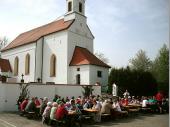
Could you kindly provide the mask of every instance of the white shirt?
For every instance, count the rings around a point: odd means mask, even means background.
[[[147,107],[148,101],[147,100],[143,100],[142,103],[142,107]]]
[[[113,108],[117,111],[121,111],[121,110],[120,106],[118,102],[114,103],[113,104]]]

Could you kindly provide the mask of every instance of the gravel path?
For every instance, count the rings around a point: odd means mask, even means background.
[[[163,114],[159,115],[153,114],[139,114],[139,115],[131,117],[121,119],[117,119],[107,122],[103,122],[99,124],[89,125],[83,125],[83,127],[169,127],[169,114]],[[40,120],[30,120],[24,117],[22,117],[14,113],[0,113],[0,127],[50,127],[48,126],[42,125]]]

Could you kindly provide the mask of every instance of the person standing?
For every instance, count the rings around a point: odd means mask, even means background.
[[[130,96],[130,92],[129,94],[128,90],[126,90],[123,95],[125,97],[123,98],[128,98]]]

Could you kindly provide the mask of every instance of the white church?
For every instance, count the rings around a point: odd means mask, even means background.
[[[10,64],[4,69],[0,69],[5,71],[0,73],[2,74],[5,73],[16,79],[16,82],[20,82],[22,77],[21,76],[23,73],[25,82],[37,82],[38,78],[43,83],[51,82],[57,84],[70,84],[93,85],[98,83],[103,86],[107,85],[108,81],[108,75],[110,66],[98,59],[93,53],[93,43],[94,37],[87,24],[87,18],[85,15],[85,0],[66,0],[67,6],[67,12],[60,18],[52,22],[47,24],[23,33],[17,37],[8,45],[4,48],[1,52],[2,59],[0,59],[0,65],[4,65]],[[6,64],[2,62],[5,60]]]

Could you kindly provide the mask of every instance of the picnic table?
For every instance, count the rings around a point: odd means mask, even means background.
[[[136,107],[137,108],[141,108],[143,106],[140,104],[128,104],[128,106]]]
[[[76,111],[68,111],[68,115],[77,115]]]
[[[98,110],[92,109],[83,109],[82,112],[82,118],[87,121],[89,122],[87,123],[94,123],[94,118],[95,114],[99,112]]]
[[[99,110],[91,109],[84,109],[85,112],[92,113],[97,113],[98,111]]]
[[[129,112],[138,112],[142,106],[143,105],[137,104],[129,104],[125,106],[123,106],[124,110],[128,111]]]

